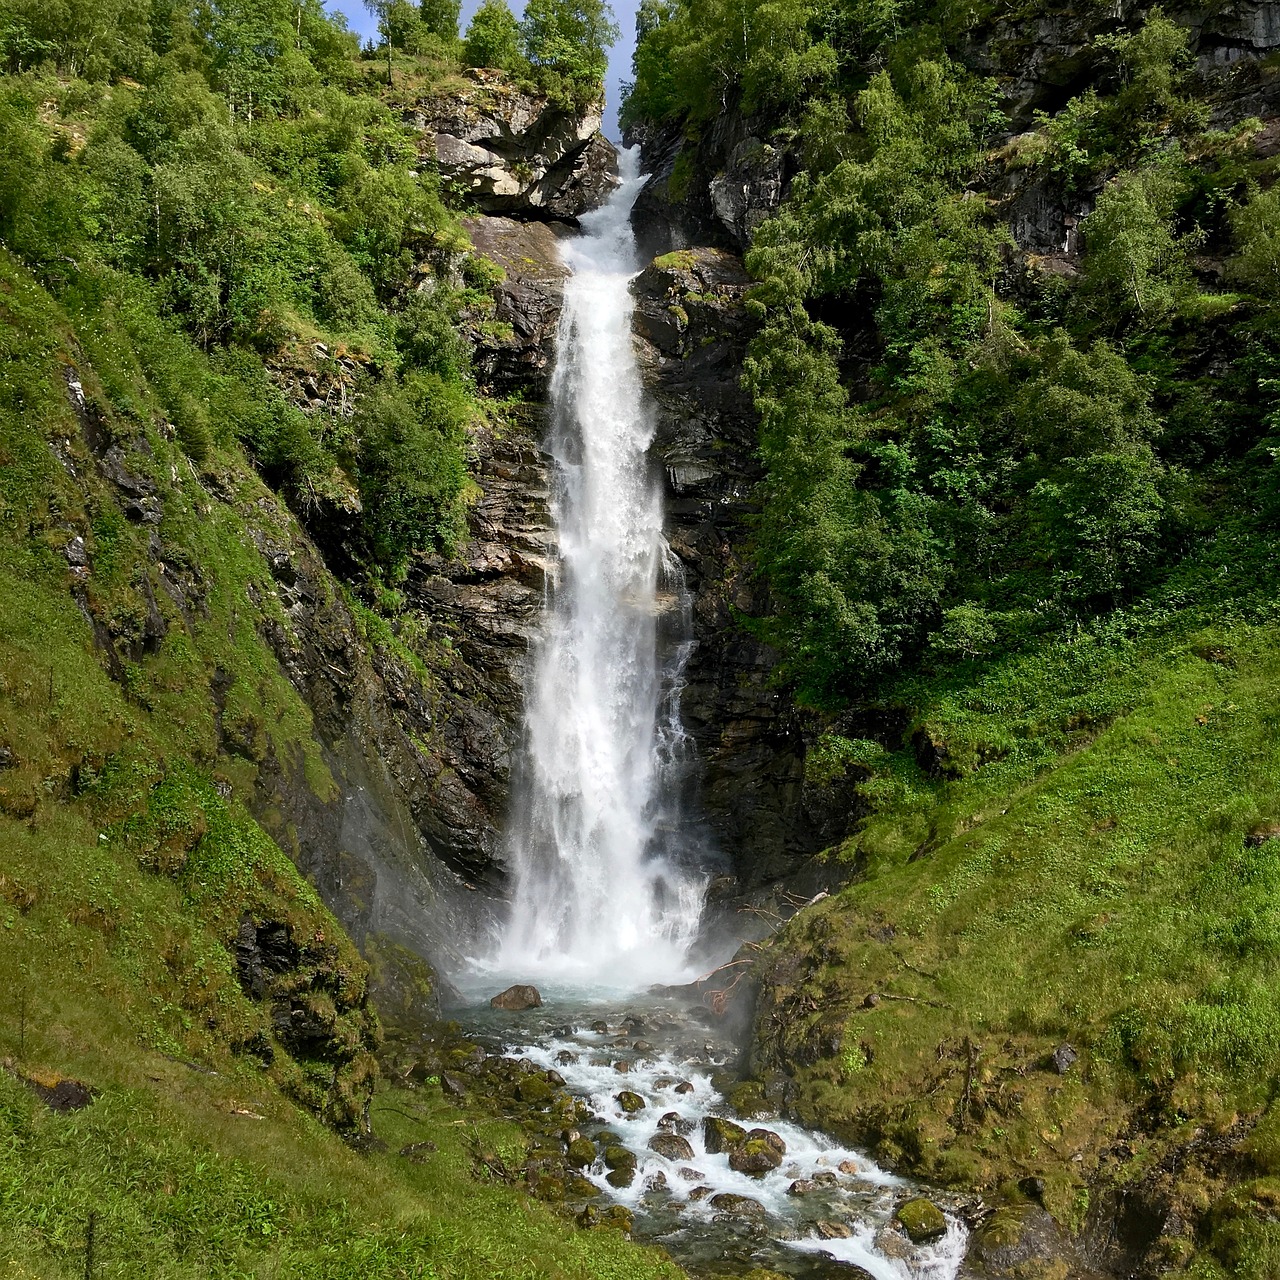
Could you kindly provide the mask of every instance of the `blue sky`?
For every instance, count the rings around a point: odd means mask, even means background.
[[[609,70],[606,82],[606,110],[604,132],[612,139],[618,142],[617,112],[622,81],[631,77],[630,64],[634,44],[635,0],[611,0],[621,33],[619,40],[610,51]],[[329,0],[329,10],[345,13],[350,28],[366,38],[376,36],[376,21],[360,0]],[[481,0],[463,0],[462,6],[461,27],[463,32]],[[523,0],[508,0],[517,17],[523,12]]]

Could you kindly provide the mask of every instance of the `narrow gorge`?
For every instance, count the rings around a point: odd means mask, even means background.
[[[602,133],[608,6],[484,3],[467,30],[431,3],[377,6],[378,37],[366,47],[318,0],[0,3],[0,1272],[25,1277],[321,1275],[337,1280],[741,1276],[753,1280],[1267,1280],[1280,1273],[1280,747],[1274,710],[1280,678],[1280,27],[1273,3],[1052,5],[644,0],[617,147]]]

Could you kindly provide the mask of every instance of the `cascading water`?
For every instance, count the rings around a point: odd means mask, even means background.
[[[630,280],[639,266],[628,217],[641,182],[637,150],[621,153],[622,182],[607,206],[583,219],[584,233],[564,250],[569,269],[551,395],[552,427],[549,445],[557,470],[551,510],[559,533],[559,565],[527,693],[525,754],[517,775],[516,806],[509,835],[514,886],[511,916],[497,966],[512,973],[629,986],[686,976],[686,956],[700,917],[703,878],[664,839],[681,736],[663,689],[678,672],[664,671],[659,656],[659,615],[683,589],[662,535],[661,495],[647,453],[653,433],[632,345]],[[673,647],[677,667],[686,647]]]

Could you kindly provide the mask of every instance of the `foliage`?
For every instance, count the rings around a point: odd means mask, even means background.
[[[465,36],[465,58],[467,65],[475,67],[489,67],[514,72],[522,70],[525,64],[520,46],[520,26],[505,0],[484,0],[472,17]]]
[[[607,49],[617,39],[618,30],[607,0],[526,0],[520,26],[521,48],[530,65],[542,74],[553,73],[567,81],[580,93],[597,94],[607,66]]]

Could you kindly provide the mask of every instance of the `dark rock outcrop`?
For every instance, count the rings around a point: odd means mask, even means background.
[[[721,115],[692,143],[678,127],[637,130],[634,138],[642,147],[642,171],[650,175],[633,208],[632,221],[641,251],[646,257],[701,245],[745,251],[760,224],[780,206],[797,166],[792,152],[765,140],[771,130],[766,122],[747,119],[733,108]]]
[[[545,400],[555,353],[555,336],[563,299],[563,283],[569,272],[560,259],[557,246],[568,230],[560,225],[518,221],[502,217],[479,217],[463,221],[475,249],[503,270],[503,279],[494,288],[492,313],[474,313],[466,331],[473,348],[473,363],[481,388],[501,398],[517,393],[530,402]]]
[[[749,395],[739,383],[753,324],[743,301],[749,282],[738,257],[722,249],[703,247],[674,251],[654,260],[633,283],[641,372],[657,414],[653,450],[666,480],[667,540],[682,565],[692,600],[693,651],[686,666],[681,708],[685,728],[696,743],[700,759],[698,807],[710,824],[713,840],[732,863],[737,888],[752,888],[786,875],[824,842],[824,836],[806,816],[803,772],[806,722],[772,680],[777,655],[742,623],[769,610],[769,599],[745,558],[746,520],[754,510],[754,488],[761,474],[757,457],[757,418]]]
[[[445,180],[461,189],[485,212],[537,218],[573,219],[605,203],[615,184],[617,169],[616,152],[599,131],[602,111],[598,103],[582,111],[569,110],[540,95],[515,87],[498,71],[475,69],[468,71],[469,87],[444,98],[425,100],[408,114],[409,122],[422,132],[422,157],[434,162]]]

